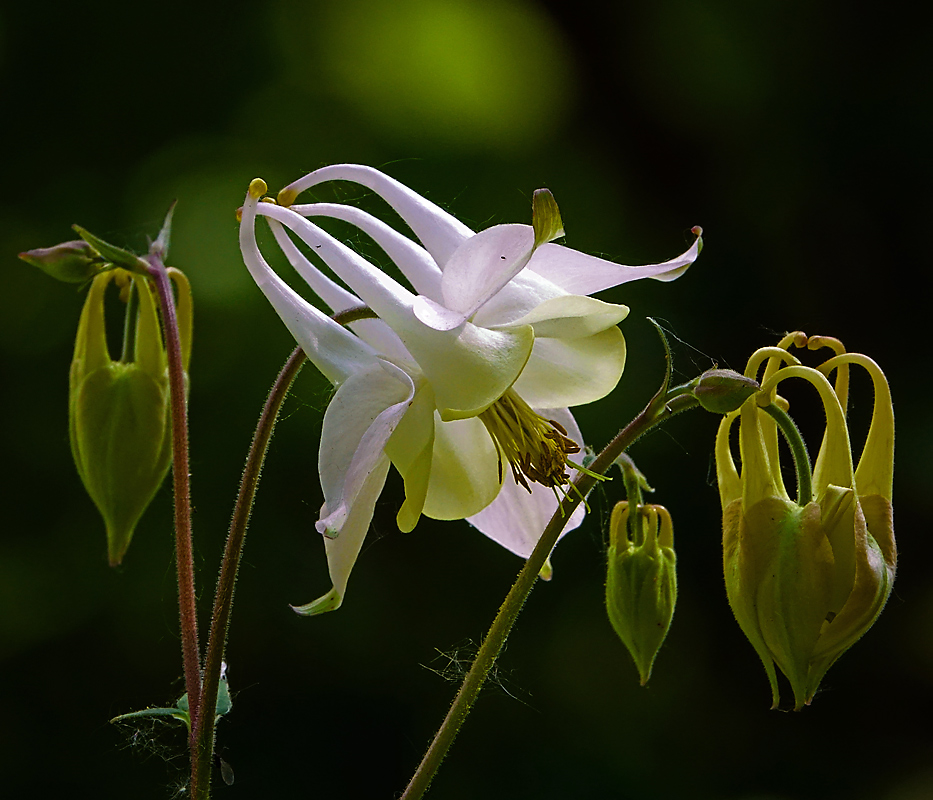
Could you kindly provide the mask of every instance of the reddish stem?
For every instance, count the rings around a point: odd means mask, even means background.
[[[159,298],[168,361],[172,428],[175,532],[176,565],[178,580],[180,624],[185,682],[188,699],[191,724],[190,744],[194,743],[200,720],[201,679],[192,542],[187,405],[187,397],[174,297],[166,268],[158,255],[144,257],[149,265],[149,274],[155,283]]]

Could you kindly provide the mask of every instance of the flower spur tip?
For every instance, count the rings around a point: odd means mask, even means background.
[[[298,195],[298,192],[294,189],[290,187],[285,187],[277,194],[277,201],[279,205],[286,207],[291,206],[294,202]]]
[[[268,189],[266,182],[260,178],[255,178],[250,182],[249,189],[249,195],[254,199],[258,199],[265,195]]]

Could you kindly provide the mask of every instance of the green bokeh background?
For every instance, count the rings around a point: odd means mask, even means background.
[[[685,0],[609,4],[476,0],[274,0],[266,4],[92,3],[64,12],[37,3],[6,5],[0,13],[0,73],[5,189],[0,216],[0,354],[4,512],[0,532],[0,773],[4,797],[165,798],[184,785],[185,762],[179,730],[109,726],[114,714],[172,702],[182,691],[173,573],[170,490],[165,486],[141,524],[123,567],[108,569],[103,527],[71,464],[67,431],[67,374],[82,295],[16,261],[18,251],[67,239],[75,221],[116,244],[143,249],[172,199],[179,199],[171,260],[191,278],[197,303],[191,402],[194,520],[202,606],[206,614],[245,450],[267,388],[293,345],[239,260],[234,213],[251,178],[261,174],[274,189],[323,164],[350,161],[378,166],[476,227],[529,219],[532,190],[547,185],[560,203],[570,246],[632,264],[668,259],[686,248],[693,224],[705,227],[707,245],[697,265],[676,284],[629,284],[602,297],[631,305],[628,370],[614,396],[577,414],[588,440],[599,446],[646,401],[662,372],[661,351],[644,316],[658,317],[677,336],[676,369],[686,379],[714,363],[741,369],[750,352],[792,328],[832,335],[881,362],[892,383],[899,429],[895,500],[901,571],[888,608],[870,633],[829,672],[813,705],[801,713],[771,712],[765,673],[731,618],[721,577],[718,497],[710,476],[714,418],[694,413],[638,445],[632,453],[675,518],[681,600],[650,686],[643,690],[601,607],[604,500],[554,554],[555,580],[535,589],[486,692],[430,790],[434,798],[612,798],[646,800],[923,800],[933,796],[930,719],[933,684],[933,587],[930,580],[930,358],[923,350],[929,314],[928,246],[931,209],[930,9],[884,4],[861,16],[842,2]],[[299,619],[288,607],[328,589],[322,546],[312,527],[320,501],[315,450],[329,387],[308,367],[289,400],[267,463],[240,576],[228,656],[235,709],[219,730],[219,750],[237,776],[217,797],[393,797],[400,793],[457,688],[448,678],[480,640],[520,563],[462,523],[423,523],[406,537],[393,527],[401,485],[391,477],[341,611],[318,619]],[[864,422],[871,395],[856,395],[852,419]],[[345,185],[318,196],[359,197]]]

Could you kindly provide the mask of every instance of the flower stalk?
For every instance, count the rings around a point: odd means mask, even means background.
[[[161,312],[168,361],[172,427],[175,537],[180,619],[185,684],[189,699],[192,728],[191,743],[200,723],[199,709],[201,690],[197,617],[192,542],[187,407],[184,372],[177,316],[168,272],[162,261],[161,253],[157,251],[145,257],[149,274],[156,286]]]
[[[226,543],[216,591],[204,668],[204,679],[201,701],[202,720],[214,720],[236,579],[250,516],[264,460],[281,406],[295,378],[307,359],[301,348],[296,348],[283,366],[266,400],[250,446]],[[213,759],[214,741],[214,724],[201,724],[197,728],[192,750],[192,775],[209,776]],[[206,800],[209,796],[209,780],[204,780],[199,787],[200,794],[192,793],[194,800]]]
[[[593,487],[636,440],[653,428],[679,412],[698,405],[694,399],[685,394],[681,386],[668,390],[670,375],[670,352],[662,330],[652,321],[658,331],[666,350],[667,370],[662,387],[643,410],[616,436],[584,471],[579,472],[573,483],[573,489],[567,492],[518,575],[491,626],[445,718],[400,800],[418,800],[423,797],[473,705],[525,602],[571,514]]]
[[[227,637],[236,581],[252,508],[263,465],[282,404],[308,356],[298,346],[290,355],[278,375],[266,400],[252,440],[242,477],[226,543],[216,590],[204,667],[201,695],[201,718],[206,721],[215,719],[223,669]],[[209,796],[209,781],[214,753],[214,724],[198,725],[192,745],[192,786],[196,772],[199,780],[197,788],[199,793],[191,792],[194,800],[207,800]],[[360,320],[375,317],[367,307],[357,307],[334,315],[334,320],[343,325]]]
[[[812,474],[808,452],[804,441],[796,424],[787,412],[772,403],[761,408],[773,418],[788,444],[795,467],[797,482],[797,505],[804,507],[812,500]]]

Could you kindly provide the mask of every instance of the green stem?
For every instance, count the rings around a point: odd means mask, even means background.
[[[797,426],[789,415],[775,404],[770,404],[762,409],[773,418],[787,441],[794,462],[798,487],[797,498],[797,504],[802,507],[808,505],[812,500],[812,476],[809,455],[804,441]]]
[[[174,297],[166,269],[159,255],[150,255],[146,257],[149,274],[156,286],[159,298],[168,362],[171,405],[176,565],[178,582],[180,623],[185,683],[189,701],[189,711],[192,723],[192,735],[188,743],[193,744],[198,722],[201,683],[192,542],[187,409],[185,382]]]
[[[644,519],[640,512],[643,503],[642,486],[644,478],[629,455],[623,452],[615,462],[622,472],[627,502],[629,503],[628,530],[631,542],[637,547],[643,545],[645,540],[644,527]]]
[[[131,279],[127,288],[127,299],[125,312],[123,338],[120,361],[124,363],[128,362],[132,359],[135,341],[136,315],[137,305],[136,298],[137,294],[135,284]]]
[[[265,403],[249,450],[227,539],[215,596],[205,664],[201,703],[203,723],[198,726],[192,751],[192,775],[199,775],[198,787],[192,786],[192,799],[207,800],[210,790],[210,776],[213,759],[215,735],[214,719],[237,575],[252,509],[264,461],[281,407],[296,376],[307,359],[301,348],[296,348],[291,354],[274,382]],[[375,314],[367,307],[358,307],[335,314],[333,319],[343,325],[362,319],[375,318]]]
[[[673,408],[656,398],[614,438],[588,467],[588,473],[579,473],[574,482],[575,490],[567,493],[545,529],[500,608],[450,709],[400,800],[417,800],[423,796],[472,707],[536,580],[559,536],[577,505],[593,487],[599,476],[604,475],[620,455],[634,442],[653,427],[668,419],[676,413],[696,405],[682,402]]]
[[[248,454],[228,535],[216,591],[204,671],[203,693],[201,697],[203,722],[198,727],[193,756],[198,762],[197,771],[200,776],[210,776],[214,746],[214,717],[236,580],[249,520],[264,461],[281,406],[295,378],[306,360],[306,354],[297,347],[291,354],[276,379],[265,402]],[[209,781],[205,778],[199,788],[199,794],[192,793],[193,800],[206,800],[209,796]]]

